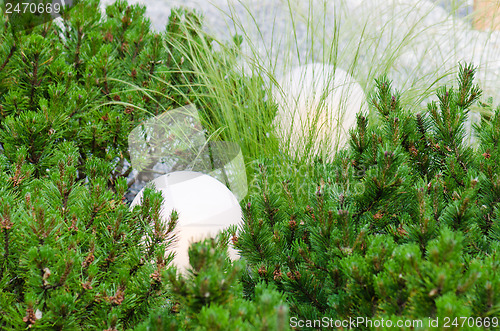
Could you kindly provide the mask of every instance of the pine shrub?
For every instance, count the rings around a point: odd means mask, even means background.
[[[267,159],[259,161],[257,176],[252,184],[253,191],[244,208],[244,224],[236,244],[248,265],[248,271],[243,278],[245,294],[252,295],[258,283],[265,282],[274,286],[284,294],[290,306],[290,315],[303,320],[320,320],[324,317],[340,320],[359,317],[390,320],[439,318],[449,317],[452,321],[456,317],[498,318],[500,314],[500,212],[500,148],[500,106],[491,118],[484,118],[476,128],[479,144],[476,150],[464,142],[466,134],[464,128],[471,107],[481,95],[479,87],[473,84],[474,68],[465,64],[460,71],[457,88],[442,87],[437,94],[437,101],[430,102],[425,112],[412,112],[401,104],[399,95],[385,77],[376,81],[376,92],[371,102],[380,122],[372,127],[364,114],[358,115],[356,128],[351,131],[349,149],[338,153],[333,163],[324,163],[320,159],[310,166]],[[361,324],[358,329],[371,329]],[[429,329],[425,322],[422,329]],[[451,329],[460,329],[450,324]]]
[[[159,309],[151,314],[148,321],[139,326],[138,330],[274,330],[289,330],[288,308],[284,301],[282,296],[273,285],[262,282],[257,284],[251,297],[244,297],[241,279],[243,272],[246,268],[243,260],[235,261],[232,266],[225,252],[221,251],[219,243],[228,241],[211,239],[204,242],[194,243],[189,250],[190,261],[192,268],[187,275],[179,275],[172,269],[164,271],[163,275],[166,281],[171,287],[171,302],[167,309]]]
[[[127,142],[130,131],[145,119],[196,100],[194,90],[201,89],[190,63],[172,45],[181,42],[202,43],[201,21],[197,14],[183,9],[174,10],[163,33],[154,33],[144,15],[145,7],[118,1],[106,8],[106,16],[101,15],[99,1],[89,0],[64,13],[59,23],[53,21],[23,30],[15,30],[4,16],[0,15],[0,321],[1,330],[39,329],[44,330],[121,330],[135,328],[155,311],[178,305],[180,314],[173,312],[165,318],[185,325],[194,312],[202,314],[193,322],[214,326],[222,315],[245,325],[247,319],[255,323],[259,314],[276,320],[274,306],[282,310],[277,316],[286,317],[286,307],[281,307],[281,294],[262,284],[256,302],[237,300],[229,314],[223,311],[227,302],[239,294],[236,280],[242,268],[239,264],[232,268],[227,259],[224,270],[217,269],[224,255],[220,249],[200,252],[198,258],[210,258],[205,275],[188,284],[169,267],[172,257],[168,249],[175,239],[176,213],[165,225],[159,216],[163,195],[149,188],[145,190],[142,206],[130,210],[124,197],[130,185],[126,180],[131,171]],[[213,274],[214,281],[208,283],[209,291],[217,285],[217,301],[206,295],[206,277]],[[180,300],[195,290],[204,292],[188,301]],[[208,306],[213,300],[221,306]]]
[[[124,178],[118,179],[113,192],[107,188],[107,180],[111,170],[110,164],[92,156],[86,163],[86,170],[89,175],[88,184],[77,181],[78,149],[71,143],[61,143],[58,148],[47,160],[51,170],[47,176],[39,179],[32,177],[36,167],[26,159],[26,150],[20,150],[14,167],[9,166],[7,158],[2,155],[1,162],[2,194],[0,200],[0,212],[2,239],[0,274],[0,325],[2,329],[17,329],[76,330],[85,328],[114,330],[134,326],[153,308],[166,303],[165,285],[158,276],[172,258],[165,258],[166,248],[173,239],[174,217],[168,225],[163,224],[160,215],[160,209],[163,199],[160,193],[150,190],[146,192],[143,207],[132,212],[122,199],[128,187]]]
[[[110,162],[112,169],[109,180],[112,187],[120,177],[126,177],[131,171],[128,150],[128,133],[146,118],[189,103],[190,85],[197,86],[196,77],[190,71],[191,64],[183,59],[181,55],[169,46],[169,41],[183,38],[183,34],[190,34],[192,44],[204,38],[199,34],[201,22],[197,14],[180,9],[173,11],[164,32],[158,33],[152,31],[150,21],[144,17],[145,7],[119,0],[106,8],[106,15],[101,14],[99,0],[82,1],[69,11],[63,12],[62,20],[49,22],[26,30],[14,29],[2,14],[0,21],[0,134],[3,152],[10,162],[15,162],[17,151],[26,147],[26,161],[34,166],[34,177],[44,176],[50,154],[60,142],[72,141],[78,149],[77,176],[79,180],[86,178],[85,165],[90,156]]]

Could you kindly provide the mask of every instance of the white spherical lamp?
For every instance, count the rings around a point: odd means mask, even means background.
[[[356,116],[358,112],[367,110],[365,94],[361,87],[350,74],[343,70],[330,65],[318,63],[312,63],[294,69],[285,75],[278,81],[278,85],[273,91],[274,98],[278,105],[278,110],[275,123],[279,135],[287,150],[296,157],[309,156],[322,156],[330,160],[338,149],[344,147],[348,139],[348,131],[356,124]]]
[[[176,229],[178,239],[174,247],[175,257],[173,263],[183,272],[188,268],[189,264],[188,248],[191,243],[215,236],[218,232],[231,226],[240,224],[242,217],[242,212],[236,196],[223,184],[211,176],[191,171],[177,171],[160,176],[152,181],[157,190],[161,191],[164,201],[161,212],[162,218],[167,221],[173,210],[177,210],[179,218]],[[141,204],[143,192],[142,189],[133,200],[131,207]],[[239,257],[237,253],[229,243],[229,256],[233,260]]]

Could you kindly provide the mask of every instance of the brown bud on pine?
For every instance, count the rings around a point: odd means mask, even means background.
[[[273,279],[276,280],[280,280],[282,276],[282,274],[280,270],[279,266],[276,266],[276,267],[273,273]]]
[[[237,245],[238,241],[238,238],[236,234],[233,234],[232,238],[231,238],[233,245]]]
[[[91,285],[90,281],[86,281],[88,282],[82,283],[82,287],[86,290],[90,290],[94,288]]]
[[[4,217],[0,216],[0,228],[3,229],[7,230],[12,228],[13,224],[10,220],[10,215],[5,215]]]
[[[123,302],[124,298],[124,290],[122,286],[120,286],[114,296],[110,297],[109,298],[110,302],[116,305],[120,305]]]
[[[154,271],[150,276],[150,278],[154,280],[156,282],[160,282],[161,278],[161,276],[159,271],[158,269]]]
[[[104,37],[104,39],[103,37],[104,41],[108,42],[112,42],[114,38],[113,39],[113,35],[112,33],[108,31]]]
[[[94,260],[94,255],[92,251],[89,254],[82,263],[82,267],[85,268],[87,268]]]
[[[413,144],[410,148],[410,151],[413,156],[417,156],[418,155],[418,151]]]
[[[34,323],[35,325],[35,323],[37,319],[35,312],[32,307],[28,307],[26,310],[26,315],[23,319],[23,323],[24,322],[28,324],[28,328],[31,328]]]
[[[293,272],[288,272],[286,276],[292,280],[299,280],[301,276],[301,274],[296,270],[292,273]]]

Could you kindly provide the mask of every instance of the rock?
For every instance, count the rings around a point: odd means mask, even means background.
[[[237,199],[228,188],[215,179],[205,174],[189,171],[178,171],[161,176],[152,181],[156,188],[162,193],[164,200],[161,211],[161,216],[164,222],[168,221],[173,210],[177,211],[179,218],[175,230],[178,239],[173,248],[175,255],[173,263],[181,272],[185,272],[189,266],[188,248],[190,243],[215,236],[220,231],[232,225],[240,225],[242,217],[242,212]],[[130,208],[141,204],[143,192],[142,189],[134,199]],[[238,252],[229,244],[228,254],[232,260],[238,258]]]
[[[275,122],[276,127],[283,143],[283,148],[291,153],[294,157],[315,156],[320,156],[331,159],[338,149],[343,148],[347,141],[349,130],[356,124],[356,114],[361,111],[366,112],[367,106],[363,89],[347,72],[335,66],[316,63],[298,67],[285,75],[279,80],[279,84],[274,90],[274,97],[279,107]]]

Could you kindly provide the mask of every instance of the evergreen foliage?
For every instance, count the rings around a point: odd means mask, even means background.
[[[145,119],[193,101],[186,99],[191,85],[197,85],[194,75],[189,73],[191,67],[174,48],[167,47],[167,40],[178,39],[183,35],[178,30],[183,27],[182,33],[194,35],[190,42],[199,42],[199,19],[196,14],[182,10],[174,10],[163,33],[155,33],[151,29],[149,20],[144,17],[145,6],[128,5],[126,1],[118,1],[107,7],[105,16],[100,12],[99,0],[81,1],[73,10],[63,13],[62,20],[49,22],[31,29],[16,31],[1,15],[0,20],[0,135],[4,154],[10,162],[15,162],[17,149],[27,148],[26,160],[34,166],[34,176],[39,177],[44,175],[51,152],[60,142],[71,141],[78,147],[77,176],[79,180],[86,178],[85,165],[90,156],[110,162],[113,170],[110,174],[110,185],[114,186],[118,178],[127,176],[131,171],[128,150],[128,133]]]
[[[167,283],[171,285],[171,303],[167,310],[161,309],[152,313],[149,321],[139,326],[138,330],[288,330],[288,308],[283,302],[282,295],[273,286],[262,283],[256,284],[253,296],[244,299],[242,286],[240,279],[245,266],[243,260],[235,261],[232,266],[226,255],[213,239],[193,244],[189,251],[190,261],[192,268],[187,275],[182,276],[177,274],[173,268],[166,270],[163,274]]]
[[[1,290],[0,295],[0,325],[2,329],[21,329],[28,328],[58,330],[90,328],[95,329],[114,329],[134,326],[150,309],[166,302],[165,286],[156,275],[169,264],[170,258],[164,258],[166,247],[172,242],[175,214],[168,226],[160,219],[161,194],[150,190],[146,192],[142,210],[130,211],[123,198],[127,188],[125,178],[118,179],[115,192],[107,189],[106,182],[111,170],[109,164],[102,160],[92,157],[88,160],[86,169],[90,181],[86,184],[77,181],[78,149],[71,143],[61,143],[54,154],[47,158],[51,170],[45,178],[37,179],[32,176],[36,167],[28,162],[26,150],[18,152],[16,167],[9,167],[6,157],[2,155],[2,176],[1,219],[2,241],[0,273]]]
[[[259,166],[259,174],[253,183],[254,190],[245,207],[245,221],[237,241],[242,256],[248,263],[250,272],[244,277],[245,292],[251,294],[258,283],[274,284],[285,295],[290,307],[290,315],[306,320],[320,319],[324,316],[341,320],[360,316],[381,319],[425,319],[439,317],[498,317],[500,313],[500,246],[499,179],[500,106],[490,119],[485,119],[476,127],[479,143],[477,152],[463,142],[465,137],[464,125],[468,118],[469,109],[482,93],[473,83],[474,69],[469,64],[460,67],[457,88],[444,87],[439,90],[436,102],[431,102],[425,112],[412,113],[400,103],[400,96],[385,78],[376,81],[376,92],[371,103],[378,115],[381,125],[371,127],[365,114],[358,115],[357,127],[352,130],[349,149],[338,154],[330,165],[318,160],[310,167],[299,167],[291,161],[284,165],[271,159],[263,160]]]
[[[218,315],[240,291],[236,281],[242,266],[232,267],[226,260],[224,273],[217,271],[223,251],[201,251],[198,258],[217,256],[204,265],[215,280],[209,287],[225,284],[216,300],[209,300],[204,291],[198,301],[182,301],[189,289],[201,291],[207,286],[200,275],[198,283],[188,286],[172,268],[167,279],[161,276],[173,258],[168,249],[175,240],[176,213],[166,225],[160,218],[162,195],[151,189],[145,189],[142,206],[130,211],[124,197],[130,184],[125,180],[130,173],[127,141],[129,132],[146,118],[196,100],[193,91],[201,88],[189,62],[172,45],[177,42],[201,43],[200,18],[195,13],[180,9],[174,10],[163,33],[152,33],[149,20],[144,17],[145,7],[118,1],[106,9],[106,17],[101,15],[98,0],[80,1],[75,8],[63,14],[60,23],[51,22],[18,32],[0,14],[0,329],[90,330],[121,330],[135,328],[153,312],[178,300],[188,306],[167,318],[185,325],[195,311],[202,314],[189,325],[215,325],[220,322]],[[255,302],[236,299],[221,329],[234,320],[250,329],[248,320],[255,325],[259,316],[269,316],[269,326],[280,316],[285,319],[286,311],[277,292],[263,285]]]

